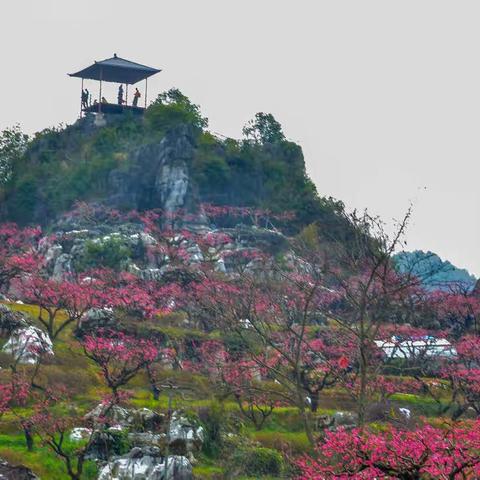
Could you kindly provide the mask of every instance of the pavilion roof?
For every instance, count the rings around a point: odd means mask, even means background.
[[[150,67],[121,58],[114,54],[114,57],[100,61],[96,61],[88,67],[75,73],[69,74],[72,77],[78,77],[86,79],[100,80],[110,82],[132,84],[136,83],[141,80],[145,79],[161,71],[161,70]]]

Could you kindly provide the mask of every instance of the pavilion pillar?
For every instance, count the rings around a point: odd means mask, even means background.
[[[103,71],[104,70],[100,69],[99,90],[99,94],[98,107],[98,112],[101,113],[101,107],[102,101],[101,103],[102,95],[102,77]]]
[[[80,118],[82,118],[83,106],[83,98],[84,84],[84,80],[82,76],[81,83],[81,94],[80,111]]]
[[[126,86],[125,91],[126,91],[125,100],[125,106],[128,106],[128,83],[126,83],[125,86]]]
[[[147,100],[148,84],[148,78],[146,78],[145,81],[145,93],[144,104],[145,110],[147,107]]]

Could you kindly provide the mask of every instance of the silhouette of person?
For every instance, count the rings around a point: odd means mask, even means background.
[[[124,91],[123,89],[123,85],[122,84],[119,86],[118,93],[118,104],[121,105],[124,103],[123,95]]]
[[[137,87],[135,90],[135,91],[132,105],[136,107],[137,105],[138,107],[138,101],[141,96],[140,92],[139,91]]]
[[[82,104],[82,108],[87,108],[88,106],[89,93],[87,89],[83,89],[85,90],[82,90],[81,100]]]

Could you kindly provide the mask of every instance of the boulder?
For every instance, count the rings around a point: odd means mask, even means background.
[[[370,422],[385,422],[398,424],[406,426],[412,422],[412,413],[410,409],[403,407],[398,407],[396,404],[389,401],[385,401],[383,402],[374,402],[369,405],[366,412],[366,419]]]
[[[112,309],[104,308],[103,309],[97,308],[93,308],[86,311],[81,318],[75,332],[75,336],[82,337],[91,332],[97,331],[99,329],[105,329],[114,328],[117,323]]]
[[[165,444],[165,434],[158,434],[150,432],[131,432],[133,433],[128,433],[127,437],[130,445],[137,447],[151,446],[155,446],[159,447]]]
[[[105,430],[98,430],[94,431],[91,437],[87,452],[86,453],[86,458],[98,461],[107,461],[115,455],[120,455],[125,453],[125,435],[120,427],[112,427]]]
[[[53,355],[53,345],[48,335],[48,334],[37,328],[29,325],[28,327],[20,328],[14,331],[7,342],[1,350],[10,354],[21,364],[36,364],[40,355]]]
[[[178,412],[174,412],[171,419],[169,437],[169,444],[173,452],[182,455],[187,455],[200,450],[201,447],[204,440],[204,434],[203,427],[195,425],[195,424],[179,414]]]
[[[398,409],[401,415],[402,414],[405,418],[405,419],[409,420],[411,417],[411,410],[407,408],[403,407],[401,407]]]
[[[190,480],[193,478],[191,465],[187,458],[173,455],[166,458],[160,455],[160,449],[153,447],[142,448],[136,447],[130,451],[128,455],[116,458],[103,467],[99,473],[98,480]]]
[[[127,409],[117,405],[109,406],[108,404],[100,403],[91,411],[86,414],[84,418],[92,423],[95,428],[105,425],[125,427],[129,425],[130,411]]]
[[[350,428],[355,428],[358,424],[358,416],[355,412],[341,411],[337,411],[333,416],[333,423],[331,428],[335,429],[339,427]]]
[[[31,470],[24,466],[20,465],[12,465],[0,459],[0,480],[40,480]]]
[[[165,416],[146,408],[140,408],[142,409],[130,410],[130,414],[129,421],[132,426],[137,429],[145,431],[157,431],[161,428],[165,421]]]
[[[87,439],[92,435],[92,429],[81,427],[77,427],[72,429],[70,433],[69,438],[70,440],[76,442]]]
[[[73,275],[74,270],[72,264],[73,259],[72,255],[65,253],[61,253],[56,259],[54,265],[52,278],[59,281],[71,278]]]
[[[11,335],[14,331],[19,329],[28,327],[28,323],[20,312],[16,312],[11,310],[7,305],[0,304],[0,336],[7,336]]]
[[[317,415],[315,418],[315,430],[318,431],[323,431],[328,428],[332,428],[334,424],[334,420],[333,416],[332,416],[326,414],[322,415]]]
[[[127,428],[131,431],[140,432],[145,432],[158,431],[164,423],[164,415],[157,413],[145,408],[139,409],[127,409],[117,405],[109,407],[105,404],[100,404],[91,411],[85,415],[85,419],[91,422],[95,426],[105,425],[105,420],[109,426],[117,426],[123,428]]]
[[[63,247],[59,244],[54,244],[50,246],[49,245],[44,256],[44,263],[49,272],[53,272],[56,263],[58,258],[63,252]],[[40,249],[42,247],[39,247],[39,251]]]

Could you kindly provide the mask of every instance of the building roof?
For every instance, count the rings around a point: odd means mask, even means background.
[[[69,76],[87,79],[100,80],[109,82],[133,84],[139,81],[147,78],[161,71],[161,70],[150,67],[121,58],[115,55],[111,58],[96,62],[88,67],[75,73],[69,74]]]

